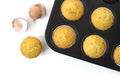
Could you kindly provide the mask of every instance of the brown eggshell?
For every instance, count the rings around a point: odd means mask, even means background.
[[[45,15],[46,13],[46,9],[44,5],[42,4],[36,4],[32,6],[29,10],[29,16],[34,20],[38,19]]]

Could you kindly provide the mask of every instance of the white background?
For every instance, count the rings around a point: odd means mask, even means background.
[[[80,60],[55,52],[48,47],[45,41],[44,35],[47,24],[51,11],[54,1],[55,0],[1,0],[0,3],[0,80],[106,80],[104,79],[111,80],[120,80],[120,72],[119,72],[106,68],[93,64]],[[41,54],[36,58],[32,59],[29,59],[23,56],[20,51],[20,45],[23,39],[27,37],[28,36],[35,36],[39,38],[42,42],[43,46],[43,50]],[[31,6],[37,3],[43,3],[45,6],[47,10],[47,15],[44,17],[34,22],[32,22],[28,15],[28,11]],[[15,32],[12,27],[11,23],[13,18],[17,18],[15,17],[21,17],[26,18],[31,25],[29,27],[28,25],[28,30],[25,32]]]

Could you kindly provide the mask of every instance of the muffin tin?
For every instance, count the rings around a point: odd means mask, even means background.
[[[115,62],[113,58],[113,53],[116,46],[120,45],[120,12],[119,8],[120,6],[120,1],[116,0],[116,2],[110,3],[105,1],[109,1],[107,0],[81,0],[84,6],[84,8],[85,10],[83,15],[82,18],[76,21],[71,21],[67,20],[62,16],[61,11],[61,4],[62,4],[64,0],[55,0],[55,2],[50,16],[48,24],[46,30],[45,35],[46,41],[49,47],[55,51],[66,55],[71,56],[75,58],[83,60],[96,64],[109,68],[115,70],[120,71],[120,66],[118,66]],[[65,48],[65,49],[57,47],[54,43],[52,39],[52,34],[56,27],[60,26],[61,25],[66,25],[70,26],[75,30],[76,34],[76,41],[73,46],[72,46],[69,48]],[[104,54],[104,55],[99,58],[94,59],[89,57],[86,55],[85,54],[83,50],[83,42],[86,37],[90,35],[98,35],[102,37],[106,42],[107,48],[106,46],[106,50]],[[112,27],[110,29],[103,31],[101,31],[95,28],[94,27],[91,22],[91,15],[94,10],[99,7],[105,7],[110,9],[113,13],[115,20],[114,18],[114,23]]]

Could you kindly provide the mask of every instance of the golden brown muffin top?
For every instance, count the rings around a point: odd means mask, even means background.
[[[117,46],[114,51],[114,55],[113,56],[116,64],[120,66],[120,46]]]
[[[69,26],[65,25],[60,25],[62,26],[58,26],[54,31],[52,37],[53,41],[57,47],[58,46],[60,48],[69,48],[70,47],[75,43],[76,37],[75,31]]]
[[[40,41],[40,40],[35,37],[30,37],[30,36],[26,38],[22,41],[22,42],[20,47],[21,51],[24,56],[29,58],[33,58],[37,57],[40,53],[42,49],[42,45]]]
[[[96,29],[102,30],[106,30],[110,28],[113,24],[114,20],[114,18],[113,14],[111,10],[105,7],[100,7],[96,9],[95,9],[92,14],[91,17],[92,24],[93,24]]]
[[[92,58],[98,58],[102,56],[105,52],[106,48],[106,43],[104,39],[98,35],[91,35],[89,36],[84,40],[83,45],[83,49],[86,55]]]
[[[66,0],[62,3],[61,8],[62,15],[66,18],[66,19],[71,21],[75,21],[81,18],[84,12],[84,7],[81,1],[79,0]]]

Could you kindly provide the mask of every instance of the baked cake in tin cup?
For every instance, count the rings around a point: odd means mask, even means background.
[[[91,58],[95,58],[93,59],[99,58],[104,55],[105,52],[107,47],[106,44],[106,42],[101,36],[97,35],[90,35],[86,37],[83,42],[83,50],[86,55]]]
[[[114,16],[112,12],[109,8],[103,7],[99,7],[93,11],[91,17],[91,21],[93,25],[96,29],[104,31],[107,30],[113,25],[114,21]]]
[[[83,3],[79,0],[64,0],[61,6],[61,12],[65,19],[69,20],[70,21],[74,21],[78,20],[83,16],[84,12],[84,7]]]
[[[67,25],[61,25],[57,27],[56,27],[52,34],[52,39],[54,44],[58,47],[63,49],[70,48],[76,41],[76,35],[75,30],[71,27]]]
[[[114,49],[113,56],[114,61],[119,67],[120,65],[120,45],[118,46]]]

